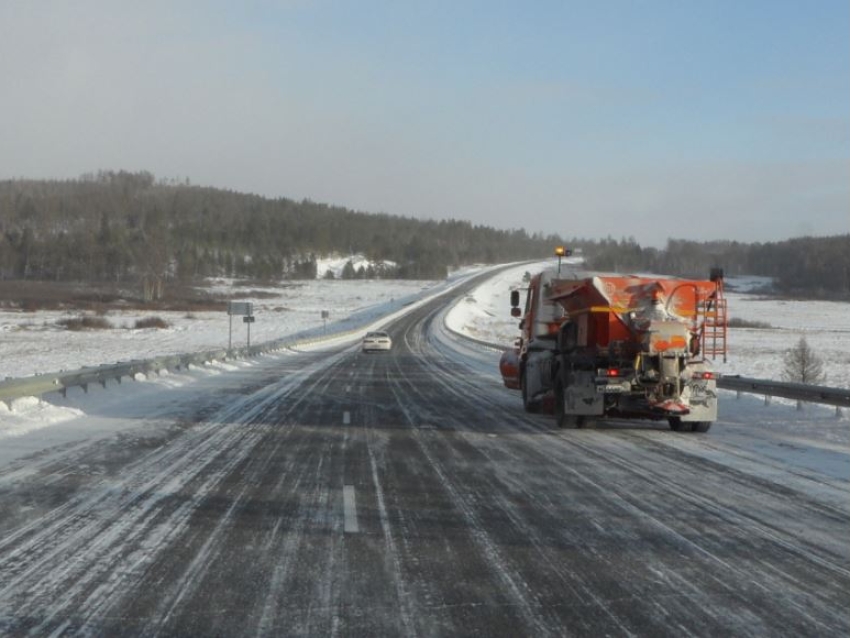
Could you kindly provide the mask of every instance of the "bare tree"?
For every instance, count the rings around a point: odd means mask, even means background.
[[[794,347],[788,350],[784,356],[784,364],[783,377],[786,381],[810,384],[821,384],[827,379],[823,367],[823,362],[810,347],[803,335]]]

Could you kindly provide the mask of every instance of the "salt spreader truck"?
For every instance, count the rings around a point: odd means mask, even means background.
[[[722,269],[712,269],[709,281],[635,276],[599,276],[583,278],[560,274],[560,268],[533,275],[528,287],[524,311],[520,309],[520,290],[511,291],[511,316],[520,317],[521,334],[514,347],[504,352],[499,365],[505,386],[521,390],[524,410],[552,412],[559,427],[593,427],[598,419],[610,417],[666,420],[673,431],[707,432],[717,416],[716,379],[708,358],[726,354],[727,318]]]

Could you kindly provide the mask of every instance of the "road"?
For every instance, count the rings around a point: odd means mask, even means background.
[[[517,395],[501,387],[494,373],[498,355],[454,342],[441,328],[447,297],[422,306],[388,328],[396,344],[390,354],[364,354],[354,349],[266,357],[257,366],[211,379],[210,391],[188,404],[165,402],[119,436],[62,448],[16,463],[0,473],[0,635],[305,636],[782,636],[850,635],[850,547],[847,540],[850,506],[794,489],[770,460],[751,459],[746,466],[764,464],[765,472],[748,472],[712,435],[678,434],[650,424],[609,422],[592,431],[553,429],[551,417],[523,413]]]

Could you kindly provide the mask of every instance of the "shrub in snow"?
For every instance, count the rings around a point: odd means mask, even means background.
[[[109,321],[101,317],[83,316],[78,317],[61,319],[57,323],[69,330],[74,331],[111,329],[113,326]]]
[[[728,320],[728,327],[733,328],[769,329],[774,328],[768,322],[748,320],[740,318],[733,317]]]
[[[786,352],[783,359],[784,363],[783,377],[786,381],[817,385],[826,381],[826,375],[823,368],[823,362],[809,346],[805,337],[801,337],[797,344]]]
[[[162,318],[156,316],[154,317],[147,317],[142,319],[136,320],[134,327],[137,329],[154,328],[161,329],[168,328],[170,324]]]

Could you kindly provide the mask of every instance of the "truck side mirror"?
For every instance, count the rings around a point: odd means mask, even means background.
[[[518,308],[520,300],[519,290],[513,290],[510,294],[510,305],[514,308]],[[512,315],[513,316],[519,316],[517,315]]]

